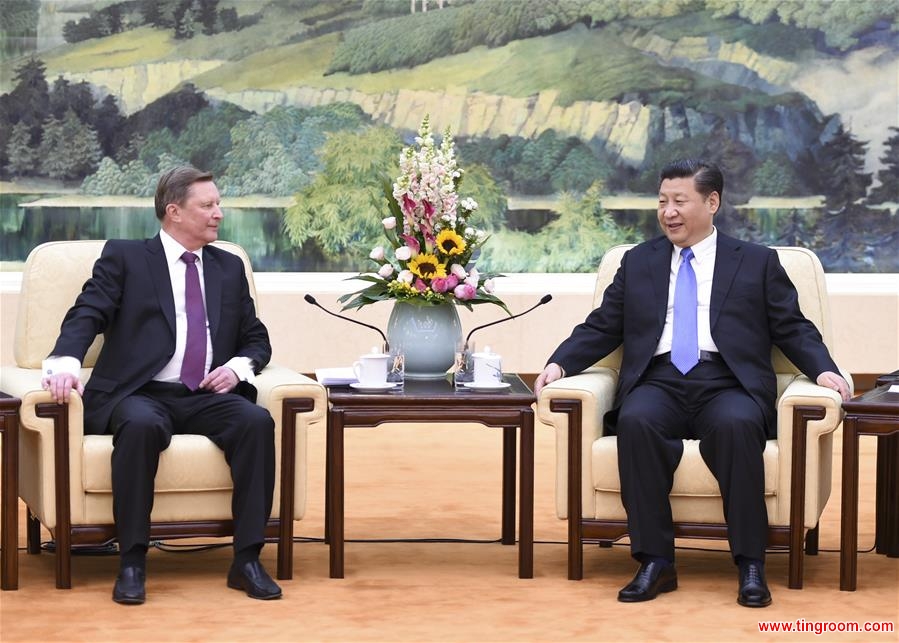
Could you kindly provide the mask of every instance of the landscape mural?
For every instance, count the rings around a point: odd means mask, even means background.
[[[460,192],[479,201],[476,224],[492,234],[477,264],[485,270],[509,272],[592,272],[607,247],[656,235],[655,196],[658,168],[673,158],[699,155],[721,164],[727,179],[719,229],[766,244],[807,246],[816,252],[829,272],[899,272],[899,5],[893,0],[274,0],[130,0],[119,2],[4,0],[0,73],[0,260],[5,269],[19,269],[30,248],[46,240],[151,236],[158,227],[150,200],[159,172],[183,161],[215,173],[227,216],[220,236],[247,247],[257,271],[352,271],[367,268],[369,250],[382,240],[383,180],[396,176],[400,149],[412,140],[426,114],[437,132],[450,131],[465,173]]]

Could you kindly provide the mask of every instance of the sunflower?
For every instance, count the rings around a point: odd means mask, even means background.
[[[409,270],[422,279],[430,280],[439,277],[446,277],[446,269],[444,264],[439,262],[436,256],[432,254],[423,253],[411,260],[408,265]]]
[[[463,238],[453,230],[445,229],[438,234],[436,241],[436,248],[443,254],[449,256],[457,255],[464,252],[467,244]]]

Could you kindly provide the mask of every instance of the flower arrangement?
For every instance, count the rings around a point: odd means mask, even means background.
[[[488,303],[499,305],[508,313],[508,308],[494,293],[494,279],[500,275],[492,273],[480,273],[474,265],[473,256],[489,237],[469,224],[469,219],[479,206],[473,198],[459,198],[458,189],[464,172],[457,165],[453,140],[447,128],[440,146],[435,143],[428,117],[424,116],[414,145],[405,147],[400,156],[400,174],[394,183],[385,180],[384,192],[392,215],[382,220],[388,244],[375,247],[368,256],[376,266],[374,272],[361,274],[357,278],[372,283],[367,288],[340,297],[344,310],[354,308],[389,299],[419,305],[459,304],[471,309],[471,304]]]

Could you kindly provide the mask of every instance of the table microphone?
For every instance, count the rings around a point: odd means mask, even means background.
[[[511,320],[522,316],[530,312],[536,308],[547,303],[552,300],[552,294],[545,294],[539,301],[539,302],[530,308],[518,314],[505,318],[504,318],[476,327],[470,331],[465,341],[465,350],[467,350],[470,337],[476,331],[502,322],[511,321]]]
[[[307,293],[304,297],[305,301],[317,307],[331,315],[350,322],[358,324],[365,327],[376,331],[380,334],[384,341],[385,350],[389,352],[389,343],[384,333],[377,327],[330,311],[319,304],[313,296]]]

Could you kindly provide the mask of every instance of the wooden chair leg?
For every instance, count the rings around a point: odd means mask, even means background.
[[[806,536],[805,547],[805,553],[808,555],[817,555],[819,548],[819,530],[820,524],[817,524],[813,529],[809,530]]]
[[[29,554],[35,555],[41,553],[40,540],[40,523],[29,510],[27,513],[26,524],[27,552]]]

